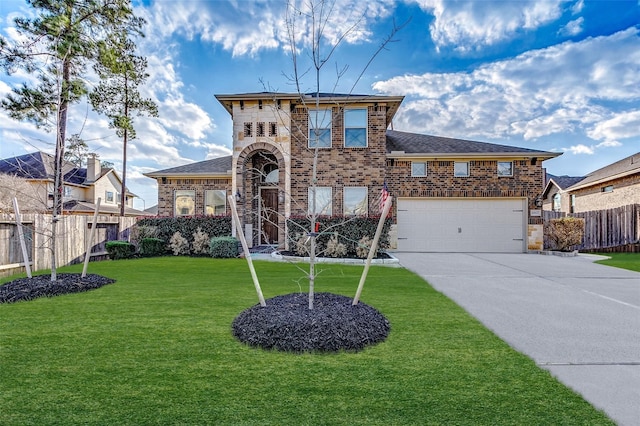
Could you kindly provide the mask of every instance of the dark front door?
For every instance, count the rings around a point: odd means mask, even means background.
[[[261,244],[278,244],[278,188],[262,188],[261,193]]]

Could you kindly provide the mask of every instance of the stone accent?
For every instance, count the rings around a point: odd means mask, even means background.
[[[537,225],[528,225],[528,237],[527,241],[528,245],[528,250],[533,251],[539,251],[544,249],[544,238],[543,225],[539,224]]]

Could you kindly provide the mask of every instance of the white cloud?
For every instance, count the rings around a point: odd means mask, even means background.
[[[578,19],[570,21],[565,27],[561,28],[557,33],[564,36],[574,36],[580,34],[583,30],[584,17],[579,17]]]
[[[583,10],[584,6],[584,0],[579,0],[572,6],[571,11],[574,15],[577,14],[578,14]]]
[[[455,50],[463,52],[475,50],[507,40],[523,29],[528,30],[534,29],[558,19],[561,15],[561,0],[545,1],[530,0],[526,1],[507,1],[499,2],[481,1],[459,2],[443,0],[414,0],[422,9],[434,15],[435,19],[430,26],[431,36],[437,48],[448,46],[455,46]]]
[[[591,155],[595,154],[593,148],[582,144],[578,145],[572,146],[567,149],[564,149],[565,152],[569,152],[575,155],[584,154]]]
[[[600,142],[640,136],[638,101],[640,97],[640,51],[638,47],[640,30],[631,28],[610,36],[585,39],[580,42],[568,42],[555,46],[525,53],[514,58],[484,65],[470,72],[438,73],[400,76],[373,84],[374,90],[383,93],[407,96],[394,122],[396,129],[462,137],[537,139],[547,135],[572,134],[585,134]],[[635,105],[632,112],[625,112],[629,105]],[[609,105],[623,105],[622,110]]]
[[[635,137],[640,134],[640,109],[636,110],[623,112],[616,114],[610,119],[598,122],[587,134],[592,138],[598,140],[604,140],[604,144],[610,144],[602,146],[616,146],[617,140]]]

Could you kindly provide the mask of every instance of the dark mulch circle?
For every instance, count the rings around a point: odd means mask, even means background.
[[[330,293],[315,293],[313,310],[308,310],[308,294],[294,293],[275,297],[267,300],[265,308],[258,304],[240,313],[232,322],[232,332],[235,337],[249,346],[291,352],[324,352],[357,351],[385,340],[390,331],[390,324],[386,317],[374,308],[361,302],[353,307],[352,298]]]
[[[51,297],[71,293],[77,293],[99,288],[105,285],[110,284],[115,282],[115,280],[94,274],[87,274],[83,279],[81,274],[75,273],[63,273],[56,276],[57,281],[51,281],[51,275],[39,275],[32,278],[20,278],[0,286],[0,303],[11,303],[30,300],[42,297]]]

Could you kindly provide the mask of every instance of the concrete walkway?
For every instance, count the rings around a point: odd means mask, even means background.
[[[640,425],[640,273],[594,264],[594,256],[563,257],[525,254],[394,253],[402,265],[415,272],[429,282],[434,288],[448,296],[514,348],[532,358],[540,367],[548,370],[563,383],[579,393],[597,408],[603,410],[618,424],[627,426]]]

